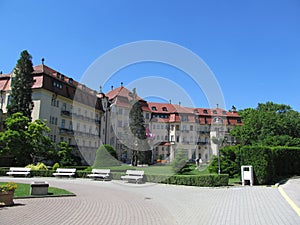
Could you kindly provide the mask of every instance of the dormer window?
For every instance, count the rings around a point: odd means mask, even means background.
[[[163,107],[162,110],[164,111],[168,111],[166,107]]]
[[[64,75],[61,75],[61,80],[64,81],[64,77],[65,79]]]
[[[222,114],[225,115],[226,115],[226,111],[222,111]]]
[[[205,108],[203,111],[204,114],[208,114],[208,112]]]
[[[154,111],[156,111],[157,110],[155,106],[153,106],[152,109]]]
[[[73,83],[73,79],[71,78],[69,78],[69,82],[68,80],[69,84],[71,84]]]
[[[213,114],[217,114],[217,110],[213,110]]]

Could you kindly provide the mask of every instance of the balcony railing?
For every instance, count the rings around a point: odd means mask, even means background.
[[[72,117],[72,112],[65,110],[61,110],[61,115],[63,116]]]
[[[75,132],[71,129],[63,128],[59,128],[59,134],[73,135],[74,133]]]

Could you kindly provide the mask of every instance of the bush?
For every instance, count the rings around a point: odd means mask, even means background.
[[[178,149],[176,152],[175,157],[173,161],[171,163],[172,168],[175,173],[181,173],[182,169],[183,169],[187,162],[187,156],[186,152],[182,149]]]
[[[52,170],[56,171],[58,167],[59,168],[60,167],[59,163],[55,163],[52,168]]]
[[[104,145],[103,145],[99,147],[96,153],[96,157],[93,166],[93,168],[109,167],[113,166],[117,166],[121,165],[121,163],[109,153]]]
[[[50,170],[32,170],[30,173],[31,176],[34,177],[52,177],[54,172],[56,171]]]
[[[184,185],[193,186],[210,187],[223,186],[227,186],[228,184],[229,176],[226,174],[222,174],[220,175],[216,174],[212,174],[210,175],[175,175],[169,178],[168,177],[167,183],[169,184]]]
[[[43,163],[38,162],[37,165],[31,164],[27,165],[26,168],[31,168],[31,170],[48,170],[47,166]]]
[[[238,147],[234,146],[227,146],[221,149],[220,150],[220,161],[221,173],[224,174],[228,174],[230,178],[234,177],[238,174],[240,174],[240,167],[239,154]],[[208,171],[211,173],[218,173],[218,157],[214,156],[211,163],[208,167]]]

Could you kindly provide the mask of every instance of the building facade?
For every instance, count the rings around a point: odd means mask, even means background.
[[[132,145],[132,137],[127,133],[130,133],[129,122],[129,114],[132,104],[135,100],[141,102],[145,123],[146,131],[150,148],[153,162],[169,162],[173,160],[178,149],[185,150],[187,159],[194,160],[198,158],[205,162],[211,159],[212,155],[217,155],[218,146],[212,141],[214,137],[223,139],[222,145],[234,145],[236,142],[235,138],[229,135],[231,129],[235,126],[242,124],[240,117],[234,108],[229,111],[218,108],[213,109],[201,108],[191,108],[169,103],[148,102],[139,97],[134,90],[130,91],[121,85],[120,87],[113,89],[106,94],[103,94],[102,98],[107,98],[108,106],[101,124],[107,124],[102,127],[102,142],[112,145],[116,150],[120,160],[124,162],[130,163],[131,155],[130,149],[135,149]]]
[[[91,165],[95,158],[96,151],[101,144],[109,144],[116,149],[119,160],[130,164],[132,149],[135,149],[134,139],[129,126],[129,115],[133,104],[137,101],[141,103],[145,123],[147,139],[152,155],[152,162],[160,162],[167,163],[173,160],[178,149],[185,150],[187,159],[193,160],[201,158],[203,162],[210,160],[213,155],[217,155],[218,146],[212,141],[214,136],[224,138],[222,144],[227,145],[233,145],[237,140],[229,135],[230,130],[235,126],[242,124],[240,117],[234,108],[229,111],[218,108],[213,109],[184,107],[179,104],[148,102],[138,96],[135,89],[131,91],[122,86],[113,88],[105,94],[100,89],[99,93],[45,65],[41,64],[33,67],[34,83],[32,89],[32,97],[34,104],[32,115],[33,120],[38,119],[45,120],[51,131],[49,136],[56,145],[62,141],[67,142],[82,159],[84,163]],[[11,81],[14,74],[0,74],[1,112],[5,115],[7,106],[10,102],[11,96]]]
[[[32,87],[32,98],[34,105],[32,113],[32,120],[39,119],[45,121],[51,130],[49,136],[55,144],[64,141],[68,143],[73,148],[75,153],[83,159],[83,163],[92,163],[95,157],[95,153],[100,144],[100,132],[102,112],[100,99],[97,96],[98,93],[75,81],[71,78],[52,69],[45,65],[41,64],[33,67],[34,83]],[[14,74],[2,74],[0,75],[1,109],[5,115],[7,106],[10,102],[11,96],[11,81]]]

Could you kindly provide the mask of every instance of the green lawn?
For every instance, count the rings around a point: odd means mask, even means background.
[[[17,197],[26,197],[30,196],[30,184],[16,183],[17,185],[17,189],[15,191],[14,196]],[[48,190],[48,194],[49,196],[66,195],[72,195],[73,193],[63,189],[53,187],[49,187]],[[4,182],[0,182],[0,185],[5,184]]]

